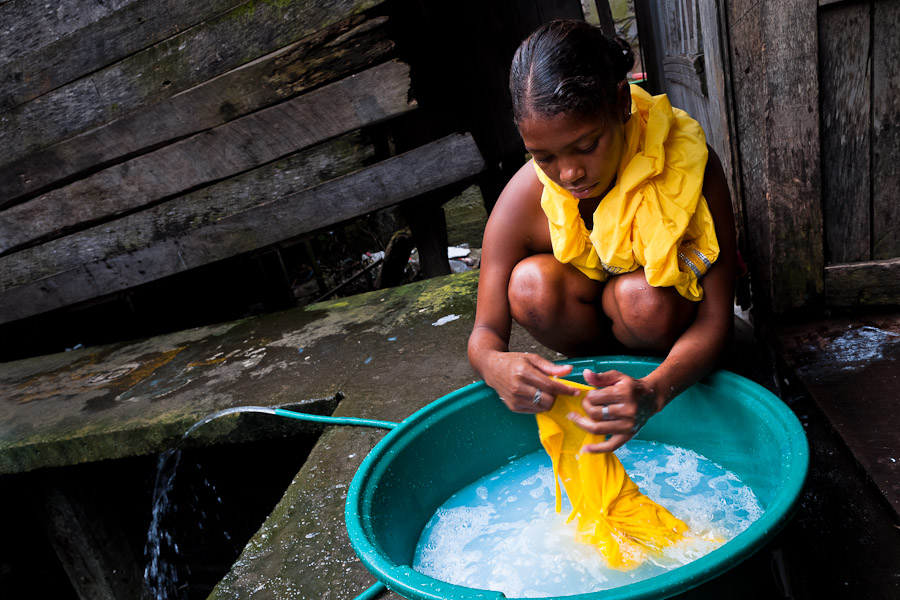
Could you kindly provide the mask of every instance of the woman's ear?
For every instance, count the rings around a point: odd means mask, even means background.
[[[630,85],[627,80],[623,80],[618,84],[617,93],[617,106],[619,113],[623,118],[623,122],[627,123],[631,115],[631,107],[632,103],[631,98]]]

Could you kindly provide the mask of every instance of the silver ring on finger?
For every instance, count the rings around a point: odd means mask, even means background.
[[[542,392],[543,391],[539,388],[538,388],[535,393],[533,397],[532,401],[534,405],[539,405],[541,400]]]
[[[606,421],[610,420],[609,409],[609,405],[605,404],[603,404],[601,410],[602,416],[602,420]]]

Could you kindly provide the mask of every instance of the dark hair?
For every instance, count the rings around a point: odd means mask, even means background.
[[[510,75],[510,87],[513,103],[514,118],[517,124],[525,117],[532,114],[544,117],[551,117],[566,112],[592,117],[601,114],[611,114],[615,109],[617,87],[634,65],[634,58],[629,44],[623,39],[603,34],[600,29],[582,21],[570,20],[555,20],[541,26],[526,39],[517,50],[513,59]]]

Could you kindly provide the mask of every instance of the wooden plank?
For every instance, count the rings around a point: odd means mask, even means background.
[[[616,35],[615,24],[609,2],[609,0],[580,0],[581,7],[585,21],[599,27],[607,35]]]
[[[743,206],[743,227],[746,232],[745,248],[753,279],[754,302],[759,306],[768,306],[772,295],[771,219],[768,211],[765,166],[765,127],[766,97],[765,66],[761,58],[763,50],[761,4],[754,0],[736,0],[727,3],[727,19],[730,36],[729,50],[733,76],[735,128],[740,161],[738,170],[743,194],[738,200]]]
[[[304,191],[207,224],[184,235],[164,238],[152,246],[81,266],[49,278],[8,290],[0,296],[0,323],[9,322],[86,300],[103,296],[143,283],[292,238],[305,233],[391,205],[473,176],[483,170],[484,162],[470,135],[453,135],[381,162],[373,166]]]
[[[819,73],[822,119],[821,147],[822,155],[822,196],[826,263],[841,263],[871,259],[871,222],[870,202],[871,194],[870,165],[871,83],[871,56],[870,5],[862,3],[838,5],[819,12]]]
[[[210,221],[218,220],[272,200],[299,192],[333,178],[359,170],[374,157],[374,149],[360,132],[354,132],[227,180],[209,186],[145,210],[0,258],[0,291],[21,285],[115,255],[140,249],[163,237],[181,235]]]
[[[780,326],[777,332],[778,351],[788,362],[871,480],[875,483],[896,514],[900,516],[900,411],[896,411],[898,386],[900,379],[900,317],[895,310],[842,317],[834,317],[821,321]]]
[[[95,22],[136,0],[56,0],[52,2],[37,2],[33,0],[11,0],[0,5],[0,62],[0,66],[23,56]]]
[[[828,306],[839,307],[874,305],[897,305],[900,301],[900,258],[883,260],[831,265],[825,267],[825,281],[826,301]]]
[[[107,169],[92,176],[8,209],[0,214],[0,254],[38,241],[52,239],[65,230],[80,227],[130,211],[166,197],[175,196],[193,188],[249,170],[314,144],[403,113],[416,106],[408,100],[409,72],[407,65],[392,61],[275,106],[254,113]]]
[[[874,75],[873,108],[873,259],[884,259],[900,256],[900,195],[897,184],[900,179],[900,104],[900,65],[896,59],[900,54],[900,5],[896,1],[880,0],[874,3],[874,26],[873,71]]]
[[[81,28],[74,34],[63,37],[37,50],[5,64],[0,72],[0,112],[7,110],[155,44],[237,4],[239,0],[193,0],[189,2],[162,2],[158,0],[136,0],[118,10]],[[29,23],[29,30],[40,29],[44,21]]]
[[[386,18],[367,19],[362,16],[354,16],[265,57],[153,105],[140,109],[110,123],[60,142],[0,168],[0,209],[46,191],[62,182],[67,183],[80,174],[137,154],[145,149],[210,128],[382,61],[394,47],[387,37]]]
[[[746,232],[744,228],[743,205],[741,201],[741,190],[738,142],[736,136],[737,129],[734,111],[733,87],[729,84],[733,79],[732,66],[728,57],[729,41],[724,3],[715,0],[700,3],[700,25],[703,39],[706,69],[706,80],[711,106],[710,112],[718,115],[719,124],[710,145],[716,150],[728,181],[740,248],[745,247]]]
[[[142,566],[138,561],[121,524],[109,516],[99,504],[96,489],[88,486],[78,477],[84,477],[83,473],[68,471],[42,474],[37,485],[38,514],[45,534],[80,600],[115,600],[128,597],[141,587]]]
[[[817,32],[817,6],[803,0],[782,0],[763,4],[760,9],[764,52],[766,108],[765,170],[767,181],[767,211],[771,220],[771,308],[776,314],[804,306],[822,293],[824,260],[822,237],[821,188],[817,66],[818,36],[810,32]]]
[[[382,0],[298,0],[266,1],[248,0],[240,6],[116,63],[8,111],[0,114],[0,165],[71,136],[115,119],[131,111],[157,102],[269,53],[361,11],[377,5]]]

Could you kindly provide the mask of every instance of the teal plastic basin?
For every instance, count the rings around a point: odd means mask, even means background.
[[[540,448],[535,417],[510,412],[482,381],[442,397],[409,417],[383,438],[362,463],[349,489],[346,506],[346,524],[353,548],[368,570],[391,590],[409,599],[502,599],[504,594],[448,584],[418,573],[410,567],[417,543],[426,523],[440,505],[461,488],[509,462]],[[753,490],[765,510],[762,516],[742,533],[718,549],[692,563],[649,579],[610,590],[560,597],[586,600],[665,598],[680,594],[715,578],[751,555],[783,526],[797,504],[808,468],[808,445],[802,426],[782,401],[757,384],[730,372],[718,371],[684,392],[642,429],[637,437],[692,449],[735,473]],[[635,377],[646,376],[659,362],[650,359],[626,357],[605,357],[573,361],[573,380],[584,381],[579,377],[584,368],[600,371],[615,369]]]

